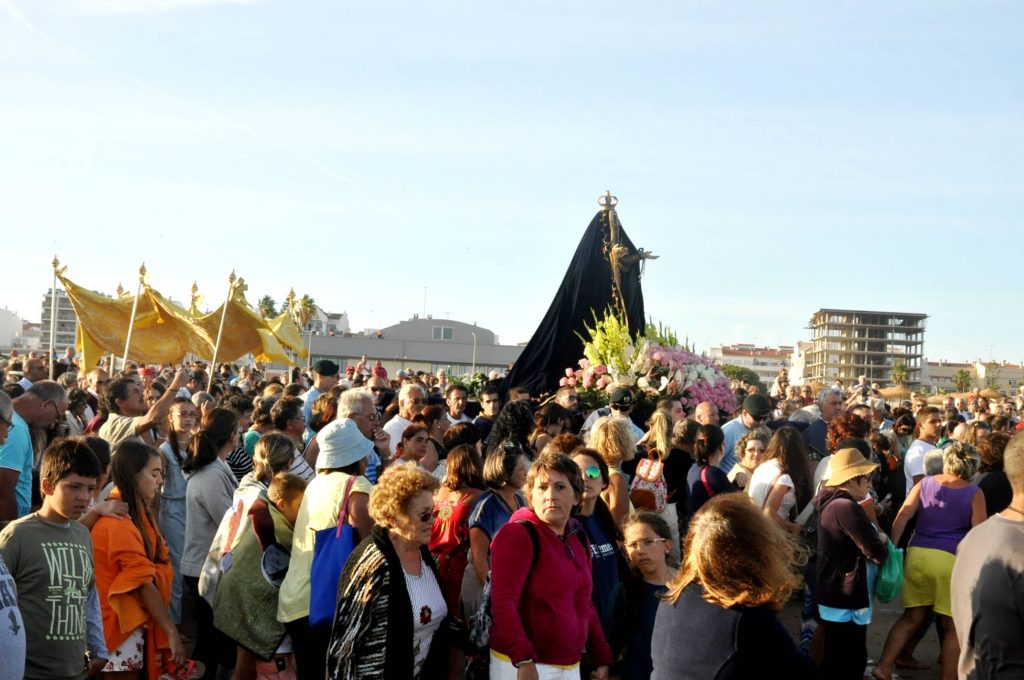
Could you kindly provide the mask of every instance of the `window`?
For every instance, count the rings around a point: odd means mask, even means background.
[[[454,334],[453,327],[439,326],[433,326],[432,333],[433,340],[453,340]]]

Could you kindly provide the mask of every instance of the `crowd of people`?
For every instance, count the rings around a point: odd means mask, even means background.
[[[492,379],[475,392],[444,374],[403,370],[391,377],[378,361],[342,367],[328,359],[271,379],[249,365],[125,366],[80,368],[71,349],[58,360],[32,354],[0,365],[0,678],[341,679],[345,678],[644,679],[792,677],[891,679],[895,669],[922,667],[914,648],[935,627],[939,637],[941,678],[1015,677],[1024,673],[1024,434],[1019,434],[1022,399],[950,398],[933,407],[923,396],[889,404],[864,378],[851,388],[795,386],[782,374],[768,393],[736,384],[737,411],[728,415],[708,401],[687,411],[679,396],[648,397],[625,385],[610,391],[608,406],[585,414],[572,386],[539,396]],[[876,590],[895,559],[902,573],[903,614],[889,632],[883,649],[867,649]],[[787,601],[803,607],[801,631],[789,631],[778,615]]]

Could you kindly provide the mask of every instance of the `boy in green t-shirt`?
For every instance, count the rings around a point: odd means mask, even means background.
[[[92,546],[89,531],[76,521],[86,510],[101,471],[96,455],[78,438],[66,438],[54,441],[43,453],[40,468],[43,502],[40,510],[7,525],[0,534],[0,552],[17,586],[18,601],[26,631],[25,680],[43,680],[81,678],[86,671],[86,628],[87,600],[94,583]]]

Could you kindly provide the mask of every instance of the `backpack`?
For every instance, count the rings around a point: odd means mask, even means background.
[[[476,612],[470,616],[468,623],[468,636],[471,643],[481,649],[489,648],[490,631],[493,621],[491,610],[491,586],[490,571],[481,593],[480,606]],[[515,519],[515,523],[523,525],[527,530],[530,537],[533,551],[530,568],[527,578],[533,573],[539,558],[540,546],[536,528],[529,522]],[[589,540],[582,529],[579,533],[580,539],[584,546],[586,556],[590,558],[590,551]]]
[[[490,570],[482,591],[479,608],[468,620],[468,633],[470,641],[479,648],[486,649],[489,644],[490,631],[493,621],[491,613],[491,585]],[[533,525],[526,521],[516,520],[517,524],[523,525],[527,530],[530,537],[533,551],[530,568],[531,575],[539,558],[539,538]]]

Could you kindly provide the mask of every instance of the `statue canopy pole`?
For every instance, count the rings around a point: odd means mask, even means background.
[[[55,340],[57,320],[57,293],[58,271],[60,263],[56,255],[52,261],[53,273],[53,283],[51,289],[51,307],[49,343],[49,358],[48,362],[49,370],[49,379],[53,381],[55,372]]]
[[[137,293],[133,302],[131,316],[128,328],[124,353],[122,359],[122,369],[127,364],[135,319],[140,297],[143,289],[146,273],[146,268],[144,263],[140,266],[139,273],[139,283]],[[115,365],[112,360],[112,367]]]
[[[229,287],[227,296],[225,301],[219,326],[212,360],[211,362],[208,389],[212,389],[212,386],[216,371],[216,365],[226,319],[229,307],[233,298],[233,293],[236,280],[235,272],[233,270],[229,277]]]

